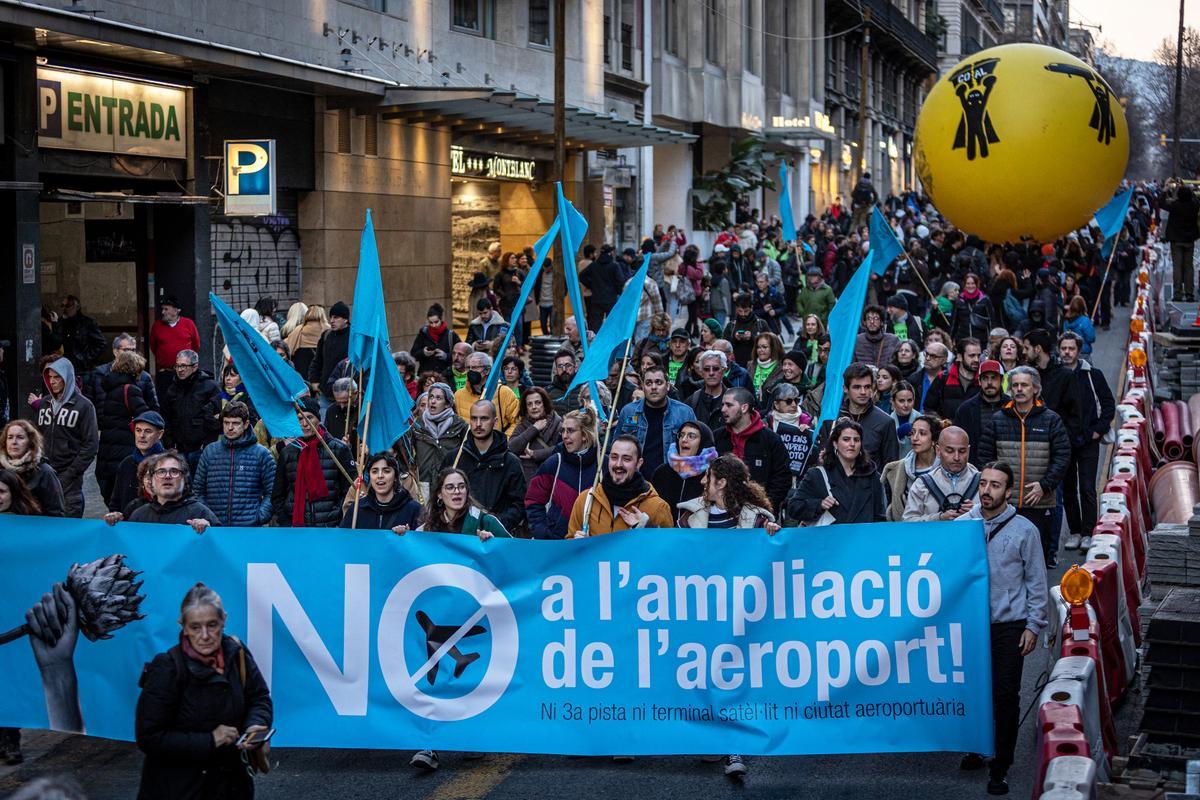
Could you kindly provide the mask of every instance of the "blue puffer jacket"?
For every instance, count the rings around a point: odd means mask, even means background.
[[[272,492],[275,476],[276,465],[268,450],[259,445],[253,430],[249,428],[239,439],[233,442],[223,436],[203,449],[193,482],[193,490],[196,497],[213,511],[225,526],[254,527],[265,525],[272,517]]]

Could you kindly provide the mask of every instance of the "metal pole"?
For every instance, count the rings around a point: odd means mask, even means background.
[[[1173,131],[1174,139],[1172,155],[1172,177],[1179,177],[1180,172],[1180,128],[1182,107],[1183,47],[1185,32],[1184,14],[1186,0],[1180,0],[1175,76],[1173,120]]]
[[[860,179],[869,166],[867,159],[868,151],[866,137],[870,60],[870,32],[871,12],[868,8],[863,10],[864,30],[861,55],[860,81],[859,124],[858,128],[859,148],[856,175]]]
[[[566,0],[554,0],[554,34],[554,181],[565,181],[566,177],[565,94],[565,28]],[[567,297],[565,269],[574,269],[573,254],[564,253],[560,243],[557,248],[559,253],[559,268],[552,270],[553,295],[556,300],[556,308],[562,308],[557,299]],[[565,314],[556,312],[552,317],[552,327],[555,334],[562,334]],[[582,318],[582,311],[575,309],[581,330],[586,330],[586,324]]]

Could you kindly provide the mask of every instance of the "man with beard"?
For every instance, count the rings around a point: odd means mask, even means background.
[[[570,411],[579,408],[579,395],[581,390],[586,390],[586,386],[582,385],[569,392],[567,391],[575,377],[577,372],[577,366],[574,354],[570,349],[562,348],[556,353],[553,363],[553,375],[547,391],[553,402],[555,410],[559,415],[564,415]]]
[[[442,468],[453,467],[458,458],[457,467],[466,473],[471,495],[489,513],[496,517],[514,535],[524,527],[525,519],[524,503],[526,484],[523,468],[518,457],[509,451],[507,437],[497,429],[496,406],[489,400],[479,400],[472,404],[469,417],[470,434],[462,449],[461,457],[456,453],[447,453]]]
[[[580,494],[575,501],[568,526],[568,537],[579,538],[642,528],[674,528],[674,522],[669,506],[643,476],[640,444],[634,436],[623,435],[617,437],[610,447],[607,464],[599,485]]]
[[[769,330],[767,324],[755,314],[753,298],[749,292],[743,292],[734,296],[734,318],[727,323],[722,337],[731,343],[736,362],[743,365],[750,364],[753,359],[754,344],[758,335]]]
[[[211,510],[191,494],[187,461],[173,450],[149,457],[147,469],[151,477],[152,499],[129,514],[129,521],[150,523],[190,525],[198,534],[202,534],[211,525],[221,525],[220,521]]]
[[[468,382],[468,372],[466,364],[467,357],[473,353],[472,345],[459,341],[452,346],[451,365],[445,376],[445,382],[456,392],[466,386]]]
[[[37,401],[36,425],[43,438],[43,455],[57,474],[63,491],[65,517],[82,518],[84,510],[83,480],[85,474],[95,459],[99,445],[98,423],[94,406],[76,387],[74,365],[67,358],[58,358],[43,369],[43,380],[48,392]]]
[[[978,469],[984,463],[979,456],[979,444],[983,423],[1010,401],[1010,397],[1003,392],[1003,368],[999,361],[989,359],[980,365],[978,371],[978,393],[963,401],[953,417],[954,425],[963,429],[967,434],[971,444],[970,463]]]
[[[959,356],[947,371],[935,378],[922,399],[925,412],[933,412],[946,419],[953,419],[958,409],[965,400],[977,394],[979,390],[977,374],[981,357],[981,343],[973,338],[965,338],[959,344]]]
[[[994,795],[1008,794],[1006,774],[1013,761],[1020,720],[1023,659],[1034,651],[1040,636],[1048,624],[1047,602],[1048,585],[1036,527],[1018,514],[1009,501],[1016,480],[1012,468],[1002,461],[986,463],[980,475],[979,504],[962,518],[983,520],[987,539],[991,628],[991,665],[995,743],[995,756],[990,763],[987,793]],[[968,753],[959,766],[966,770],[981,769],[986,763],[982,754]]]
[[[874,464],[877,473],[885,465],[899,459],[899,442],[896,429],[896,420],[874,404],[875,376],[870,367],[864,364],[852,363],[843,372],[844,399],[838,417],[848,417],[862,426],[862,450]],[[830,421],[826,421],[819,434],[817,452],[821,450],[832,426]]]
[[[771,502],[773,512],[780,513],[792,482],[790,462],[786,446],[778,434],[765,425],[756,407],[755,397],[748,388],[733,388],[723,394],[722,409],[723,427],[714,433],[715,446],[719,454],[731,453],[744,462],[748,468],[751,479],[764,487]]]
[[[901,341],[895,334],[884,330],[883,323],[885,311],[877,305],[870,305],[863,311],[862,322],[865,330],[857,336],[854,349],[853,362],[880,367],[892,363],[892,358]]]
[[[688,405],[668,397],[669,388],[665,369],[660,366],[651,366],[643,371],[641,377],[641,387],[645,396],[630,403],[621,410],[615,435],[630,435],[638,441],[643,475],[652,475],[655,469],[666,460],[669,446],[674,442],[679,428],[683,423],[696,419],[694,412]]]

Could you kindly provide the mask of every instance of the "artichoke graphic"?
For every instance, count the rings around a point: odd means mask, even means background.
[[[65,586],[75,603],[79,630],[90,641],[112,638],[113,633],[131,622],[145,618],[138,610],[145,596],[138,593],[144,582],[135,580],[141,573],[126,566],[124,555],[115,554],[84,564],[73,564],[67,575]],[[30,628],[25,624],[0,635],[0,645],[6,644],[29,634]]]

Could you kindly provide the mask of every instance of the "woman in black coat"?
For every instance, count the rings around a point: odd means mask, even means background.
[[[683,423],[676,434],[676,440],[669,448],[667,461],[655,469],[650,482],[662,499],[668,503],[673,517],[677,518],[679,504],[703,495],[704,476],[709,465],[718,455],[712,430],[705,424],[694,420]]]
[[[184,596],[180,619],[182,627],[179,643],[154,658],[143,670],[135,724],[136,743],[145,755],[138,800],[250,800],[254,795],[254,783],[247,766],[267,754],[252,752],[256,747],[237,744],[241,734],[270,729],[274,711],[268,686],[250,654],[238,640],[224,634],[226,614],[218,594],[199,582]]]
[[[100,382],[101,394],[96,400],[96,415],[100,436],[95,473],[103,497],[110,498],[120,462],[136,451],[131,420],[150,409],[139,386],[139,378],[145,368],[145,360],[140,354],[130,351],[119,351],[113,361],[111,370]]]
[[[827,511],[833,520],[824,524],[870,523],[886,521],[884,495],[878,471],[862,448],[862,427],[857,423],[844,418],[834,426],[821,455],[821,466],[811,466],[799,483],[789,494],[785,505],[788,517],[809,523],[818,522]]]
[[[358,500],[358,512],[356,520],[353,506],[346,510],[339,527],[367,530],[389,530],[401,534],[416,527],[422,508],[399,482],[400,469],[397,459],[390,453],[376,453],[368,458],[366,465],[366,476],[369,482],[367,495]]]
[[[46,516],[64,517],[64,502],[63,491],[56,472],[44,457],[42,436],[33,424],[25,420],[11,420],[3,429],[0,441],[0,468],[13,471],[20,477],[39,504],[42,514]]]

